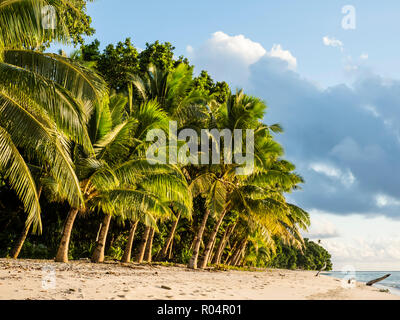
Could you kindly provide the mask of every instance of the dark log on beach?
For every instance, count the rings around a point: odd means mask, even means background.
[[[320,269],[316,275],[317,276],[319,276],[320,272],[324,271],[326,269],[327,265],[326,261],[324,265],[321,269]]]
[[[385,276],[372,280],[366,283],[367,286],[371,286],[375,283],[379,282],[389,277],[392,274],[386,274]]]

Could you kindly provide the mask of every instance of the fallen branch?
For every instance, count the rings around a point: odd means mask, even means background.
[[[389,277],[392,274],[388,274],[384,276],[370,281],[366,283],[367,286],[371,286],[375,283],[379,282]]]
[[[326,261],[324,265],[321,269],[320,269],[316,275],[317,276],[319,276],[320,272],[324,271],[326,269],[327,265]]]

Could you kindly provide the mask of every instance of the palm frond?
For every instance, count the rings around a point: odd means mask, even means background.
[[[41,213],[38,195],[36,189],[36,185],[29,169],[24,160],[5,129],[0,126],[0,171],[4,173],[5,178],[9,181],[11,187],[16,193],[23,203],[25,210],[28,214],[26,225],[33,223],[33,232],[37,231],[41,232],[42,228],[40,214]]]

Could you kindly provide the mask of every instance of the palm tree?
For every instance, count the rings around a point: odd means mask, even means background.
[[[208,111],[206,105],[207,99],[202,93],[194,88],[193,73],[193,69],[185,64],[181,63],[172,71],[165,71],[153,65],[149,66],[147,73],[143,78],[137,75],[132,75],[132,84],[143,101],[147,101],[151,99],[158,102],[162,110],[168,115],[170,119],[177,122],[177,129],[191,128],[200,131],[209,119]],[[180,218],[182,217],[181,212],[178,212],[172,225],[170,232],[162,249],[157,256],[157,259],[164,259],[171,245]],[[190,175],[188,170],[181,166],[181,169],[185,171],[188,182],[190,179]],[[183,216],[186,219],[191,217]],[[141,254],[138,255],[140,260]]]
[[[244,129],[251,128],[255,130],[254,152],[255,166],[254,173],[248,176],[238,176],[235,172],[237,165],[221,165],[215,168],[210,167],[205,173],[198,176],[194,181],[194,195],[205,194],[206,200],[206,210],[197,237],[192,258],[189,263],[189,268],[196,268],[200,245],[205,226],[210,212],[214,214],[216,221],[215,225],[209,236],[203,254],[203,258],[199,267],[204,268],[211,259],[218,232],[227,213],[233,210],[248,215],[259,214],[259,210],[265,213],[270,212],[273,216],[277,210],[289,213],[289,209],[283,199],[277,199],[272,192],[284,187],[286,193],[303,181],[295,174],[276,168],[277,159],[282,153],[282,149],[271,137],[270,130],[281,131],[280,126],[276,125],[268,127],[260,123],[266,106],[258,99],[244,95],[241,90],[234,95],[230,97],[225,105],[218,106],[213,110],[217,125],[233,130],[240,128]],[[247,241],[244,239],[240,244],[238,251],[241,252],[245,249]],[[221,254],[220,248],[217,257]],[[241,152],[240,149],[234,152]]]
[[[191,198],[187,193],[187,189],[182,181],[181,175],[172,166],[152,165],[148,164],[146,160],[141,158],[146,149],[146,142],[142,140],[146,132],[155,126],[162,126],[166,119],[158,109],[157,103],[151,101],[143,104],[135,112],[136,118],[125,112],[126,98],[120,95],[113,95],[108,104],[97,104],[93,113],[88,122],[88,131],[95,153],[94,157],[78,149],[74,155],[76,160],[77,174],[81,182],[82,191],[89,210],[98,209],[104,213],[104,219],[92,258],[92,262],[101,262],[104,258],[104,249],[107,235],[112,216],[116,215],[136,221],[138,214],[151,216],[147,221],[154,224],[154,217],[169,215],[170,211],[165,201],[174,204],[175,202],[186,210],[191,210]],[[68,261],[68,247],[73,224],[78,211],[70,211],[55,261]]]
[[[153,65],[149,66],[147,73],[143,78],[137,75],[131,75],[132,84],[143,101],[156,100],[159,104],[161,109],[169,116],[171,120],[178,122],[178,129],[186,128],[203,129],[204,122],[208,120],[208,113],[206,105],[207,99],[200,91],[194,88],[193,73],[192,68],[181,62],[173,71],[165,71]]]
[[[19,0],[11,1],[1,0],[0,5],[0,23],[2,27],[0,34],[0,169],[4,174],[11,188],[15,190],[28,214],[26,229],[33,225],[33,232],[41,232],[40,207],[36,183],[27,164],[28,159],[33,159],[48,167],[50,175],[63,186],[63,190],[71,206],[77,208],[83,206],[83,199],[67,146],[70,140],[81,143],[86,148],[90,148],[85,127],[85,121],[92,107],[92,102],[101,99],[106,90],[106,84],[93,72],[73,63],[68,59],[55,55],[28,50],[30,48],[38,48],[43,41],[56,40],[67,42],[69,37],[65,22],[65,10],[70,9],[75,10],[74,1],[67,2],[60,0]],[[43,29],[41,18],[41,8],[46,5],[52,5],[56,10],[58,24],[54,30]]]

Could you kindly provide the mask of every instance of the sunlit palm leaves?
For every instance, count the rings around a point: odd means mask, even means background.
[[[106,92],[106,85],[95,73],[75,64],[63,57],[25,50],[38,47],[43,41],[56,40],[67,41],[69,37],[63,15],[66,10],[75,10],[74,1],[52,0],[47,1],[37,0],[2,0],[0,5],[0,125],[4,130],[3,137],[7,136],[7,141],[3,139],[0,148],[9,148],[11,141],[15,151],[19,151],[22,156],[8,157],[8,161],[18,161],[20,168],[23,162],[33,160],[38,161],[49,168],[50,175],[63,189],[63,193],[72,206],[77,207],[83,205],[83,199],[69,152],[71,140],[80,144],[90,153],[94,153],[86,127],[86,123],[95,102],[100,101]],[[27,224],[34,221],[34,230],[41,230],[39,203],[33,196],[36,192],[27,170],[20,170],[21,177],[12,179],[8,174],[10,184],[20,197],[28,214]],[[46,29],[42,23],[42,8],[47,5],[53,6],[57,19],[56,29]],[[0,171],[7,171],[13,164],[3,162]]]

